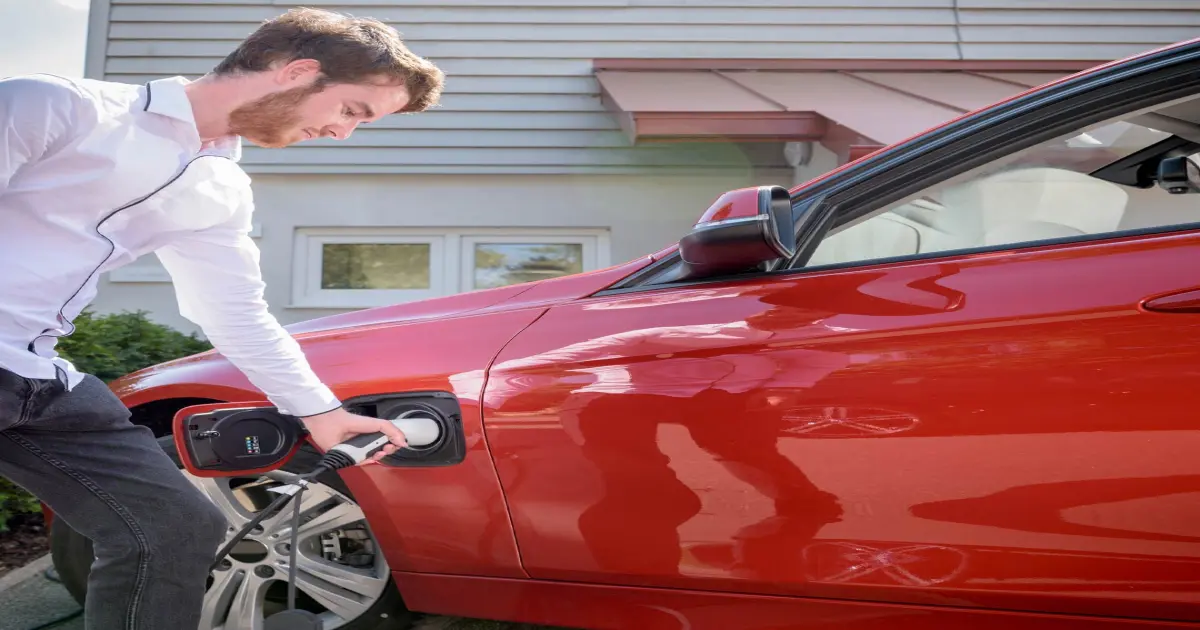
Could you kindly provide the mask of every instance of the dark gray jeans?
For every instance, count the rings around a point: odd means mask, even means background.
[[[185,477],[157,443],[150,429],[133,425],[128,410],[103,382],[91,376],[67,393],[58,381],[27,379],[0,368],[0,474],[31,492],[53,510],[56,516],[93,541],[94,553],[84,617],[87,630],[190,630],[198,627],[208,568],[226,533],[227,521],[218,509]]]

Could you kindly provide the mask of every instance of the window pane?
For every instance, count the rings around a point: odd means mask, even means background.
[[[1199,202],[1191,195],[1173,196],[1157,186],[1141,188],[1092,175],[1098,169],[1171,137],[1170,133],[1133,120],[1098,125],[1025,149],[926,189],[914,197],[880,211],[864,221],[826,236],[808,262],[809,266],[863,262],[877,259],[1012,245],[1054,239],[1087,237],[1136,229],[1162,227],[1197,222]]]
[[[326,243],[322,247],[322,289],[426,289],[430,287],[430,244],[349,243],[345,244]]]
[[[579,244],[516,244],[480,243],[475,245],[474,256],[474,287],[478,289],[491,288],[568,275],[582,272],[583,245]]]

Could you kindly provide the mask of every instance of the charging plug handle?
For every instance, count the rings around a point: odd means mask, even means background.
[[[325,459],[327,464],[333,464],[337,469],[359,464],[373,456],[390,443],[389,438],[381,432],[362,434],[336,445],[329,449]],[[438,442],[442,435],[442,425],[427,413],[419,410],[411,410],[390,421],[404,434],[409,448],[427,447]]]

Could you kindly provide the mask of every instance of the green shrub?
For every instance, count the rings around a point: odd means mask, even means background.
[[[192,335],[187,335],[149,320],[145,311],[125,312],[96,317],[90,310],[86,310],[74,320],[76,329],[72,335],[60,339],[56,347],[60,355],[73,363],[77,370],[93,375],[107,383],[127,374],[162,362],[195,354],[210,349],[211,344]],[[18,486],[0,476],[0,532],[7,531],[8,520],[14,515],[40,511],[40,503]]]
[[[147,319],[145,311],[125,312],[97,317],[88,309],[74,320],[76,331],[71,335],[60,339],[57,348],[62,356],[73,363],[79,371],[93,375],[107,383],[127,374],[159,363],[205,351],[211,348],[211,344],[192,335],[185,334]]]
[[[0,477],[0,532],[7,531],[10,518],[19,514],[40,512],[41,507],[39,501],[20,487],[3,477]]]

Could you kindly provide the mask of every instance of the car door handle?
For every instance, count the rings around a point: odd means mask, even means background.
[[[1200,289],[1193,289],[1149,299],[1143,302],[1142,307],[1148,311],[1168,313],[1200,313]]]

